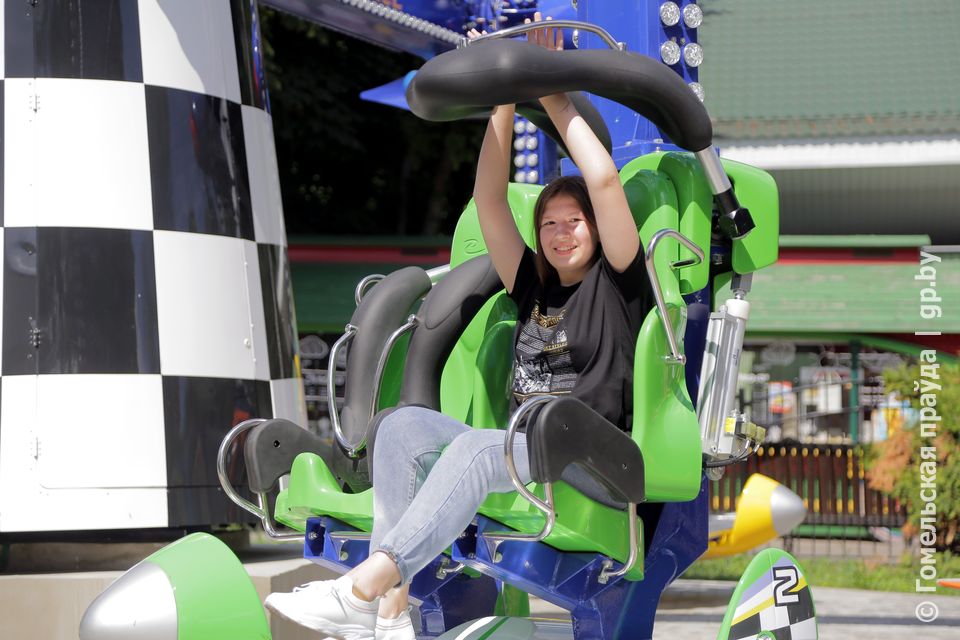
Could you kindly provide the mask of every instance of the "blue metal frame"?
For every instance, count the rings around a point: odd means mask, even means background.
[[[419,603],[419,608],[423,637],[437,636],[458,625],[494,613],[499,593],[498,584],[487,576],[469,576],[461,570],[451,569],[456,564],[447,556],[442,554],[416,575],[411,582],[410,595],[412,600]],[[345,573],[365,560],[369,554],[369,541],[334,535],[339,532],[360,532],[349,525],[331,517],[314,517],[307,520],[304,545],[304,558],[338,573]],[[476,535],[469,529],[464,536]]]
[[[620,578],[603,585],[597,580],[606,557],[600,554],[562,552],[543,543],[515,541],[502,542],[498,548],[486,538],[487,532],[502,532],[503,525],[479,515],[475,534],[463,536],[453,543],[452,552],[453,560],[572,612],[574,639],[620,638],[645,639],[652,637],[655,614],[662,590],[707,550],[707,482],[703,479],[698,497],[690,502],[649,505],[644,516],[644,528],[653,531],[646,552],[644,580],[635,582]]]

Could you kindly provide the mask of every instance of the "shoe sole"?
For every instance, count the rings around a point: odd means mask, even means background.
[[[282,611],[268,604],[266,608],[270,611],[294,623],[326,635],[337,640],[375,640],[375,632],[360,625],[345,625],[333,622],[324,618],[312,617],[306,620],[294,619]]]

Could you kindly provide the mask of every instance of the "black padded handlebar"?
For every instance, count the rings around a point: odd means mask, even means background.
[[[626,433],[609,422],[580,399],[569,397],[562,397],[546,404],[532,423],[527,425],[527,441],[531,476],[535,482],[554,482],[563,478],[564,472],[570,464],[576,464],[602,484],[615,500],[636,504],[645,501],[644,467],[642,454],[636,442]]]
[[[584,94],[577,92],[568,92],[567,95],[585,121],[591,128],[608,153],[612,153],[612,140],[608,129],[599,112]],[[557,144],[569,158],[570,154],[556,128],[538,100],[531,102],[521,102],[516,105],[517,112],[532,122]]]
[[[421,267],[406,267],[390,274],[374,287],[363,298],[349,322],[359,329],[348,353],[347,366],[348,375],[345,383],[343,408],[340,413],[341,429],[350,442],[359,442],[366,434],[372,413],[372,406],[375,401],[371,394],[378,361],[386,339],[395,330],[404,323],[414,303],[431,289],[431,279]]]
[[[420,321],[410,338],[398,406],[419,405],[440,411],[440,381],[443,368],[449,355],[463,331],[484,303],[503,286],[489,256],[485,254],[469,260],[456,267],[439,282],[427,296],[416,315]]]
[[[630,52],[607,50],[580,50],[550,51],[528,42],[509,40],[493,40],[475,43],[463,49],[447,52],[426,62],[407,87],[407,101],[414,114],[427,120],[446,121],[468,117],[495,105],[528,102],[543,96],[563,92],[586,91],[621,103],[652,121],[678,146],[694,152],[708,148],[712,142],[712,126],[705,108],[693,92],[675,72],[656,60]]]

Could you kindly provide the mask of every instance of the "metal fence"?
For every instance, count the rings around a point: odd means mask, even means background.
[[[862,447],[848,444],[826,445],[784,442],[763,446],[745,462],[731,467],[720,480],[711,483],[711,510],[715,512],[733,511],[747,478],[754,473],[761,473],[779,482],[801,497],[807,510],[806,520],[783,542],[785,546],[802,555],[846,555],[879,556],[894,559],[905,549],[899,530],[906,520],[905,510],[897,501],[868,486],[864,464],[864,451]]]
[[[740,391],[740,405],[751,420],[768,428],[768,440],[790,440],[809,443],[854,443],[871,442],[885,437],[886,425],[885,415],[890,407],[883,391],[883,381],[880,375],[841,380],[798,384],[765,380],[754,382]]]

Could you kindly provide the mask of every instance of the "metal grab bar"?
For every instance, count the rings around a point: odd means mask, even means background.
[[[355,337],[359,329],[350,323],[346,326],[344,335],[335,342],[329,354],[327,376],[327,390],[328,410],[336,441],[348,457],[357,458],[364,449],[374,415],[375,416],[380,393],[382,377],[390,354],[396,343],[402,335],[416,327],[418,323],[416,316],[410,315],[406,323],[392,333],[387,339],[379,358],[376,370],[372,389],[371,408],[367,428],[359,442],[355,443],[348,442],[342,428],[336,404],[336,396],[334,378],[336,371],[336,363],[340,348]]]
[[[610,578],[618,578],[626,575],[634,566],[640,558],[637,519],[638,521],[637,506],[635,503],[628,503],[627,514],[629,519],[628,524],[629,546],[628,557],[621,569],[614,571],[610,571],[613,565],[613,561],[609,559],[605,560],[598,578],[599,584],[607,584]]]
[[[370,416],[371,421],[376,414],[384,371],[390,354],[399,338],[406,333],[414,329],[419,323],[416,315],[409,315],[406,323],[393,332],[387,339],[381,352],[378,362],[373,385]],[[364,448],[369,434],[369,430],[372,423],[368,423],[368,427],[362,439],[356,446],[354,450],[358,452]],[[355,457],[349,450],[348,455]]]
[[[228,498],[244,510],[261,519],[265,516],[263,509],[251,503],[233,489],[226,471],[226,457],[229,447],[240,434],[266,421],[267,420],[260,418],[244,420],[232,428],[225,436],[221,442],[217,457],[217,473],[220,484]]]
[[[303,539],[304,534],[296,531],[285,532],[281,532],[277,529],[272,517],[270,516],[268,508],[268,502],[266,494],[262,493],[257,493],[258,499],[258,503],[265,516],[260,519],[265,532],[270,538],[280,540],[299,539]]]
[[[543,527],[537,534],[527,534],[508,532],[493,532],[484,534],[484,539],[494,544],[491,556],[495,564],[498,560],[497,548],[503,541],[513,541],[540,542],[551,533],[556,521],[552,483],[543,483],[545,500],[542,500],[526,488],[519,476],[514,459],[513,448],[516,433],[524,415],[537,406],[555,400],[556,396],[539,396],[526,400],[512,416],[505,436],[504,451],[507,470],[513,484],[518,493],[547,516]],[[640,558],[637,507],[636,503],[628,503],[627,513],[628,519],[629,548],[627,560],[619,570],[611,571],[614,562],[609,559],[605,560],[598,578],[599,584],[605,584],[612,578],[622,577],[634,568]]]
[[[351,450],[352,446],[347,442],[342,430],[336,403],[336,386],[335,381],[337,361],[340,349],[356,335],[357,327],[348,323],[345,328],[345,332],[333,345],[328,356],[327,375],[327,391],[328,411],[336,440],[341,447],[346,450]]]
[[[483,538],[494,543],[493,552],[491,556],[496,563],[496,549],[503,541],[520,541],[537,542],[542,540],[550,534],[556,522],[556,515],[553,505],[553,488],[551,483],[543,483],[545,498],[545,502],[528,490],[520,478],[516,466],[513,453],[513,447],[515,436],[521,422],[521,418],[533,408],[539,405],[555,400],[556,396],[538,396],[525,401],[511,417],[505,436],[504,447],[505,460],[508,473],[514,486],[518,493],[546,516],[544,525],[540,532],[533,534],[528,534],[509,532],[499,532],[485,533]]]
[[[654,235],[645,251],[645,266],[653,287],[652,287],[658,309],[660,313],[667,336],[671,354],[664,357],[669,364],[685,364],[686,356],[680,353],[674,330],[668,315],[659,278],[654,263],[655,252],[661,240],[667,237],[674,238],[695,254],[697,261],[687,260],[672,262],[670,266],[675,269],[702,262],[704,258],[704,253],[698,246],[677,231],[669,229],[664,229],[659,231]]]
[[[358,308],[366,291],[370,286],[379,282],[386,277],[382,274],[370,274],[361,279],[358,283],[355,289],[355,302]]]
[[[256,493],[259,505],[255,505],[236,492],[229,480],[226,468],[226,456],[235,439],[245,432],[265,422],[263,418],[247,419],[233,427],[224,437],[218,450],[217,461],[217,475],[222,488],[230,500],[249,513],[259,518],[264,529],[268,536],[274,539],[287,539],[302,538],[303,534],[298,532],[292,533],[281,532],[277,529],[272,517],[269,513],[267,496],[263,493]]]
[[[574,20],[549,20],[518,25],[506,29],[484,34],[472,39],[463,38],[458,45],[458,49],[464,48],[470,44],[484,40],[499,38],[507,38],[531,31],[547,28],[571,28],[592,33],[599,36],[612,50],[626,51],[625,43],[616,41],[614,37],[604,29],[596,25],[586,22]]]

